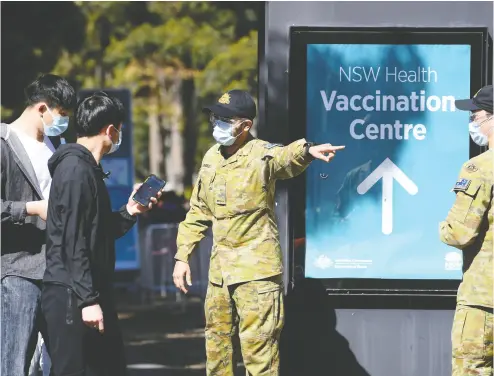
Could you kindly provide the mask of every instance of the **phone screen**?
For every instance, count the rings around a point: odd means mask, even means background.
[[[145,206],[149,205],[151,197],[156,197],[157,193],[165,186],[166,182],[160,179],[153,175],[150,175],[137,191],[134,197],[134,201],[135,201]]]

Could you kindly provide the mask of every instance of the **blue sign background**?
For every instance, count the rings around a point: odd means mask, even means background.
[[[111,201],[113,211],[118,210],[127,203],[130,196],[133,190],[133,167],[131,158],[113,158],[107,155],[101,162],[105,172],[112,172],[106,182]],[[138,269],[140,266],[138,243],[138,237],[137,224],[122,237],[116,240],[115,245],[116,255],[115,270],[121,270]],[[122,136],[125,137],[127,133],[124,128]]]
[[[455,199],[451,189],[455,183],[461,166],[469,157],[468,113],[456,111],[444,97],[470,98],[470,45],[401,45],[313,44],[307,46],[307,140],[346,146],[329,165],[319,162],[312,163],[307,171],[306,194],[306,276],[316,278],[447,279],[461,279],[461,252],[439,242],[438,225],[446,216]],[[364,194],[358,194],[357,188],[387,157],[418,187],[418,192],[412,196],[394,179],[392,198],[392,232],[387,235],[382,232],[382,178]],[[382,104],[377,112],[375,98],[364,103],[375,108],[364,110],[362,100],[357,97],[353,107],[344,108],[336,105],[343,97],[391,95],[404,104],[414,91],[419,96],[425,97],[416,101],[418,107],[424,104],[424,110],[393,111]],[[380,124],[394,124],[398,120],[403,124],[420,125],[415,132],[411,129],[408,139],[389,139],[388,129],[380,139]],[[355,119],[364,120],[354,127],[352,136],[350,126]],[[367,135],[378,139],[369,139],[364,131],[368,127],[375,132]],[[438,100],[432,99],[428,109],[426,105],[429,96],[439,96]],[[374,74],[369,74],[372,66]]]

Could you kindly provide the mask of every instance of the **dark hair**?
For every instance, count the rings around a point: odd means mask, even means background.
[[[50,74],[44,74],[39,77],[33,82],[25,88],[24,92],[27,106],[29,107],[41,102],[45,102],[52,109],[72,110],[75,106],[76,102],[76,94],[74,88],[64,78]]]
[[[75,128],[76,132],[79,137],[87,137],[97,135],[102,129],[111,124],[117,127],[122,124],[125,118],[125,113],[123,105],[120,100],[103,92],[99,92],[83,99],[78,103],[75,116],[76,122]]]

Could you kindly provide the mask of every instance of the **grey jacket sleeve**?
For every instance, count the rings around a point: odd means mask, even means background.
[[[1,223],[5,223],[9,222],[15,224],[23,224],[27,215],[26,206],[26,202],[2,200],[1,201]]]
[[[8,172],[5,163],[7,157],[8,159],[6,144],[2,138],[1,157],[1,168],[0,172],[1,176],[1,223],[23,224],[27,215],[26,206],[26,202],[20,201],[13,201],[5,200],[5,190],[8,176]]]

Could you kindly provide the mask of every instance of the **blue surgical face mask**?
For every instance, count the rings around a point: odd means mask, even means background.
[[[485,122],[490,120],[493,117],[491,116],[478,123],[475,121],[470,121],[469,126],[469,132],[472,139],[476,144],[480,146],[484,146],[488,145],[488,136],[481,132],[481,127]],[[489,134],[492,130],[492,126],[489,132]]]
[[[213,119],[212,123],[214,127],[213,136],[218,143],[224,146],[231,146],[239,136],[241,133],[237,136],[233,136],[233,131],[232,124],[218,119]]]
[[[69,116],[63,116],[55,114],[47,107],[47,111],[51,114],[53,120],[51,125],[47,125],[42,117],[41,117],[44,127],[44,132],[46,136],[54,137],[59,136],[64,133],[67,129],[69,124]]]
[[[112,140],[112,145],[110,149],[107,154],[110,154],[116,152],[119,148],[121,144],[122,140],[122,132],[115,128],[119,135],[118,141],[115,143],[114,144]]]

